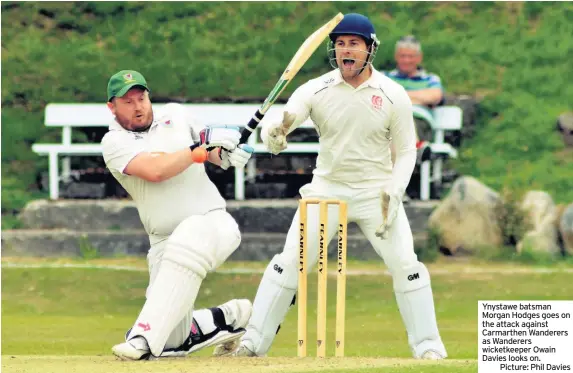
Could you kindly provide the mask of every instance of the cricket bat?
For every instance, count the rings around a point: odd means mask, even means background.
[[[289,63],[278,81],[268,96],[267,96],[262,105],[256,112],[242,131],[241,136],[240,143],[246,143],[251,134],[257,127],[267,111],[274,103],[281,93],[302,67],[314,52],[329,34],[340,22],[343,18],[343,13],[338,13],[335,17],[314,32],[305,40]]]

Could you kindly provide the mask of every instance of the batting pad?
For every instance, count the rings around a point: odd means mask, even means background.
[[[177,263],[195,273],[202,279],[205,278],[206,274],[213,268],[215,260],[214,259],[217,243],[216,233],[203,216],[191,216],[180,223],[168,239],[160,266],[160,272],[166,260]]]
[[[190,217],[181,223],[175,230],[167,241],[157,275],[147,293],[147,300],[132,330],[130,337],[140,335],[146,338],[152,354],[156,357],[160,355],[170,335],[175,331],[174,339],[186,338],[190,325],[180,324],[184,318],[190,319],[196,297],[201,283],[207,272],[211,267],[211,250],[213,250],[213,239],[208,230],[203,229],[203,220],[199,217]]]
[[[149,292],[142,310],[130,333],[130,339],[137,335],[142,336],[147,340],[151,353],[155,356],[159,356],[163,349],[169,336],[179,322],[189,313],[192,308],[202,281],[202,278],[187,268],[164,257],[162,264],[154,283]]]
[[[436,318],[429,272],[423,263],[418,262],[417,265],[397,271],[393,272],[393,281],[395,294],[397,302],[408,336],[408,341],[415,358],[420,358],[423,353],[428,350],[434,350],[446,357],[447,355],[439,334]]]
[[[247,332],[242,339],[248,341],[257,355],[262,356],[267,353],[275,337],[281,323],[283,322],[296,293],[298,278],[296,263],[291,262],[287,265],[281,261],[281,254],[277,254],[270,262],[265,271],[254,300],[252,314],[247,328]]]
[[[176,325],[168,337],[165,344],[164,349],[171,349],[179,347],[188,337],[191,330],[195,313],[192,307],[187,314],[185,314],[181,321]]]

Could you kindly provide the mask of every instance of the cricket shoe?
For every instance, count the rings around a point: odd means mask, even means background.
[[[112,351],[115,356],[122,360],[149,360],[151,356],[150,351],[144,338],[142,337],[137,337],[129,341],[118,344],[112,347]]]
[[[219,343],[214,349],[213,356],[219,356],[219,357],[231,355],[240,345],[240,338],[244,333],[252,312],[252,305],[250,301],[246,299],[240,300],[232,300],[218,307],[224,312],[227,322],[231,320],[231,324],[235,330],[241,332],[235,334],[236,338],[231,338],[223,343]]]
[[[233,355],[232,354],[239,348],[240,344],[240,338],[236,338],[238,339],[231,340],[225,343],[220,344],[215,347],[213,354],[213,356],[222,357]]]
[[[173,349],[165,349],[162,353],[160,357],[180,357],[210,346],[217,346],[215,350],[223,351],[222,353],[234,343],[239,341],[246,331],[245,328],[250,318],[252,310],[252,303],[247,299],[234,299],[210,310],[215,324],[215,329],[207,333],[202,330],[200,324],[195,320],[189,337],[180,347]]]
[[[228,330],[220,330],[213,333],[203,334],[200,331],[187,339],[182,346],[174,349],[164,349],[159,358],[178,357],[184,357],[194,352],[210,346],[216,345],[215,351],[220,350],[224,350],[225,346],[229,346],[229,344],[240,341],[240,338],[245,334],[246,330],[241,328],[242,329]]]
[[[421,355],[420,359],[427,360],[440,360],[445,359],[445,357],[441,355],[441,354],[434,350],[427,350]]]
[[[231,356],[238,357],[258,357],[258,355],[247,346],[247,343],[243,342],[238,347],[231,355]]]
[[[213,322],[199,322],[194,318],[190,333],[186,340],[179,347],[173,348],[167,348],[163,350],[159,358],[185,357],[189,354],[204,348],[215,345],[224,350],[224,346],[234,342],[238,343],[240,339],[246,332],[245,328],[251,315],[252,309],[252,303],[246,299],[234,299],[219,306],[206,310],[202,310],[204,316],[210,313]],[[115,346],[112,349],[114,354],[124,360],[141,360],[156,359],[151,354],[144,339],[136,338],[127,341],[131,329],[126,332],[126,342]],[[139,340],[144,341],[143,345],[140,345]],[[201,324],[205,330],[202,330]]]

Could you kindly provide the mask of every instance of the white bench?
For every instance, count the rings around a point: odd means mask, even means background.
[[[71,173],[70,156],[85,156],[102,155],[101,144],[76,143],[72,141],[72,132],[73,128],[92,127],[107,127],[113,120],[113,116],[105,104],[66,104],[55,103],[46,105],[45,112],[45,125],[49,127],[62,127],[61,143],[47,144],[33,144],[32,149],[35,153],[49,156],[49,190],[50,198],[54,200],[59,198],[59,181],[68,179]],[[183,104],[188,110],[192,110],[194,116],[205,125],[232,125],[244,127],[260,105],[256,104]],[[283,153],[303,153],[318,154],[319,143],[291,143]],[[243,201],[245,193],[245,170],[235,169],[235,198]],[[248,143],[253,147],[256,153],[268,153],[264,144],[260,143],[258,133],[251,135]],[[265,115],[281,115],[284,104],[274,104]],[[248,177],[254,178],[256,174],[255,158],[247,166]],[[300,128],[315,128],[310,119],[302,124]],[[62,171],[60,176],[59,167],[59,157],[62,157]],[[154,104],[154,108],[158,109],[165,104]]]
[[[51,144],[33,144],[32,149],[35,153],[49,156],[49,190],[50,198],[54,200],[59,198],[59,181],[68,179],[71,173],[70,156],[87,156],[102,155],[101,144],[76,143],[72,141],[72,129],[84,127],[107,127],[113,118],[111,113],[105,104],[47,104],[45,111],[45,125],[49,127],[62,127],[61,143]],[[206,125],[235,125],[241,127],[245,126],[255,111],[259,108],[260,104],[183,104],[187,109],[192,110],[194,116]],[[319,142],[303,143],[289,142],[288,147],[282,153],[318,154]],[[235,169],[235,200],[241,200],[245,199],[245,170]],[[255,154],[268,154],[266,147],[259,140],[258,131],[249,138],[249,143],[254,149]],[[246,168],[246,178],[252,180],[256,177],[256,157],[253,157]],[[428,167],[422,167],[421,190],[429,190],[429,185],[422,184],[431,182]],[[267,111],[267,116],[275,115],[280,117],[284,106],[283,104],[275,104]],[[314,128],[313,122],[309,119],[300,126],[305,129]],[[63,157],[61,177],[59,170],[59,157]],[[154,104],[155,109],[165,104]],[[425,199],[429,199],[429,193],[424,195]]]

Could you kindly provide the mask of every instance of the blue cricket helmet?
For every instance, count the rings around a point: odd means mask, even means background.
[[[338,35],[358,35],[364,38],[368,45],[372,45],[374,43],[377,47],[379,43],[374,27],[370,20],[366,16],[356,13],[348,13],[350,14],[345,14],[342,20],[329,35],[329,37],[333,43]]]
[[[333,30],[329,35],[330,40],[327,45],[327,52],[330,64],[334,69],[338,68],[336,61],[335,46],[334,46],[337,36],[344,35],[357,35],[363,37],[368,47],[369,56],[360,70],[360,72],[365,68],[367,64],[371,64],[374,59],[380,43],[376,35],[374,27],[370,20],[366,16],[356,13],[348,13],[350,14],[345,14],[342,20]]]

